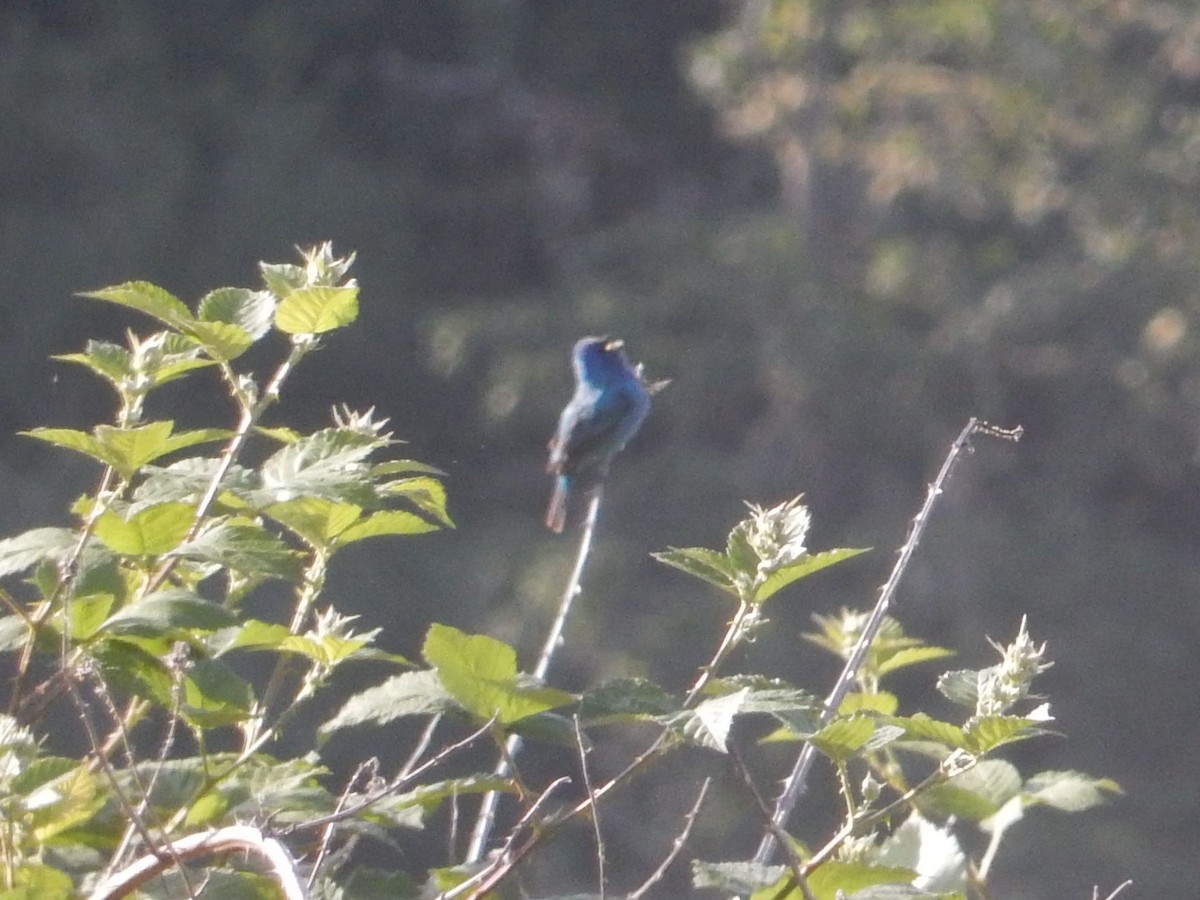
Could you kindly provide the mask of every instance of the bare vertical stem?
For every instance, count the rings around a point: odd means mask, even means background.
[[[862,666],[868,651],[891,605],[898,585],[911,560],[926,527],[933,509],[961,455],[970,448],[970,438],[977,433],[1013,441],[1020,440],[1022,428],[1002,429],[972,417],[952,445],[935,480],[929,487],[924,503],[912,522],[907,539],[854,648],[825,703],[821,718],[822,725],[832,719]],[[783,830],[797,802],[807,789],[807,777],[815,758],[815,747],[810,743],[805,743],[774,807],[771,820],[779,830]],[[755,863],[764,864],[769,862],[777,846],[775,831],[768,831],[762,839],[754,857]]]
[[[544,680],[554,655],[561,643],[566,622],[576,596],[580,593],[582,574],[591,550],[602,494],[602,485],[598,485],[592,492],[574,566],[560,602],[556,616],[548,633],[533,673],[537,679]],[[467,862],[478,862],[482,857],[494,823],[500,793],[493,791],[484,795],[471,837],[466,858]],[[513,772],[509,761],[517,756],[523,744],[520,735],[512,734],[507,739],[503,753],[494,770],[496,777],[507,777]]]

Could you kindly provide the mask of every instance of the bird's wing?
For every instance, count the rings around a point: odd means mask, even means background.
[[[621,448],[612,442],[621,424],[634,414],[636,400],[625,391],[614,391],[579,409],[567,429],[561,429],[552,443],[552,464],[557,466],[556,470],[568,474],[584,469]]]

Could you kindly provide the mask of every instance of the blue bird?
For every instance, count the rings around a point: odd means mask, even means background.
[[[569,493],[576,488],[594,488],[606,477],[613,458],[637,432],[649,410],[651,395],[665,383],[647,383],[643,378],[640,366],[631,366],[625,354],[622,341],[595,337],[585,337],[576,342],[571,356],[575,379],[575,393],[560,415],[556,433],[549,443],[550,455],[546,470],[555,476],[554,490],[546,513],[546,526],[554,532],[562,532],[566,521]]]

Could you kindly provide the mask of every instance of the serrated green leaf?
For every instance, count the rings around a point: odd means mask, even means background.
[[[332,546],[338,537],[360,520],[363,509],[356,504],[315,497],[302,497],[269,505],[263,512],[316,548]]]
[[[923,810],[935,812],[940,816],[954,816],[971,821],[981,821],[993,815],[1006,803],[1019,793],[1022,785],[1020,773],[1011,763],[997,759],[980,761],[976,765],[941,784],[934,785],[922,796]]]
[[[371,470],[373,476],[380,477],[391,475],[423,475],[446,476],[446,472],[431,465],[408,459],[385,461],[374,465]]]
[[[171,706],[173,679],[159,657],[126,640],[106,640],[95,646],[91,651],[107,684],[117,691],[157,701],[160,705]]]
[[[978,689],[980,681],[980,672],[976,670],[956,670],[946,672],[940,676],[936,684],[937,690],[954,703],[961,705],[973,710],[978,706]]]
[[[810,874],[807,880],[807,887],[813,900],[837,900],[838,896],[849,898],[859,891],[876,885],[889,884],[910,884],[916,876],[915,871],[902,867],[884,866],[832,861],[823,864]],[[776,883],[755,891],[751,896],[751,900],[805,900],[803,892],[794,882],[791,873],[787,872]]]
[[[339,533],[333,542],[339,547],[368,538],[390,535],[417,535],[439,530],[439,526],[413,513],[400,510],[385,510],[372,513]]]
[[[201,727],[215,727],[239,724],[248,718],[254,702],[252,687],[218,659],[197,659],[189,664],[184,679],[182,715],[190,722]]]
[[[207,354],[216,360],[227,362],[237,359],[254,343],[253,337],[239,326],[217,321],[192,321],[180,329],[199,344]]]
[[[748,687],[739,691],[703,701],[690,710],[672,718],[671,725],[688,740],[700,746],[726,753],[728,736],[735,718],[742,710],[743,703],[750,692]]]
[[[1049,733],[1040,720],[1004,715],[972,717],[964,728],[969,750],[976,755],[983,755],[1003,745]]]
[[[400,717],[416,715],[438,715],[454,709],[454,701],[434,671],[422,670],[393,676],[381,684],[362,691],[350,697],[336,714],[317,730],[323,739],[338,730],[366,723],[384,725]]]
[[[858,753],[874,734],[876,727],[874,720],[864,714],[843,718],[836,718],[809,738],[810,742],[821,752],[835,761],[846,761]]]
[[[109,509],[95,520],[94,535],[115,553],[130,556],[157,556],[167,553],[180,545],[195,520],[195,509],[188,503],[168,502],[147,507],[138,512],[127,521]]]
[[[388,482],[379,487],[380,496],[404,502],[433,524],[453,529],[454,525],[446,510],[447,495],[444,485],[436,479],[428,476],[406,478]]]
[[[1022,789],[1023,800],[1028,804],[1042,804],[1067,812],[1079,812],[1104,803],[1113,794],[1121,794],[1121,788],[1115,781],[1105,778],[1094,778],[1079,771],[1046,771],[1036,774],[1026,781]]]
[[[142,470],[145,477],[134,491],[135,506],[148,505],[169,501],[196,503],[208,488],[216,474],[221,461],[217,458],[189,457],[163,467],[147,466]],[[219,502],[228,502],[230,495],[247,496],[259,488],[256,474],[233,463],[222,477],[222,492],[219,496]]]
[[[305,496],[352,502],[365,506],[377,500],[366,461],[372,452],[387,443],[386,439],[365,435],[352,429],[328,428],[284,446],[264,462],[260,469],[262,489],[272,501],[285,501]]]
[[[252,519],[237,518],[222,521],[171,551],[171,556],[208,561],[243,574],[261,577],[294,578],[299,575],[302,565],[300,555]]]
[[[113,464],[107,448],[92,435],[72,429],[40,427],[18,433],[25,436],[87,455],[107,465]]]
[[[11,538],[0,540],[0,577],[20,573],[45,560],[58,564],[78,543],[79,537],[73,530],[62,528],[37,528]]]
[[[761,604],[783,588],[796,581],[823,569],[868,551],[869,548],[837,548],[813,554],[805,554],[794,562],[776,569],[755,590],[753,602]]]
[[[153,636],[182,629],[216,630],[230,625],[237,619],[232,612],[189,591],[178,589],[168,589],[153,594],[135,603],[129,604],[108,618],[99,629],[103,632],[117,634],[141,634]]]
[[[652,557],[665,564],[678,569],[710,583],[736,596],[732,572],[728,558],[720,552],[704,548],[671,548],[666,551],[651,554]]]
[[[267,288],[278,297],[283,298],[306,283],[307,279],[305,268],[297,265],[284,263],[276,264],[260,262],[259,269]]]
[[[780,882],[787,872],[787,867],[780,865],[764,865],[746,861],[712,862],[693,860],[692,865],[692,885],[697,889],[712,889],[727,894],[749,894],[762,887]]]
[[[856,712],[869,712],[876,713],[886,716],[893,716],[898,706],[898,698],[893,694],[881,691],[869,693],[851,692],[846,695],[838,711],[840,715],[848,716]]]
[[[875,672],[880,678],[902,668],[934,660],[941,659],[954,655],[954,651],[945,648],[932,646],[914,646],[900,649],[880,661],[875,668]]]
[[[282,625],[254,619],[249,619],[215,637],[220,641],[219,653],[223,653],[236,649],[261,650],[280,650],[286,639],[292,636],[288,628]]]
[[[648,680],[639,678],[624,678],[610,681],[584,694],[581,700],[579,714],[584,724],[595,725],[626,721],[641,721],[678,712],[679,704],[675,698],[658,685]]]
[[[965,890],[967,869],[966,855],[952,829],[935,824],[914,811],[887,836],[879,846],[876,862],[885,865],[906,867],[919,873],[913,886],[891,886],[896,890],[874,893],[878,900],[890,900],[918,896],[924,898],[936,895],[959,893]]]
[[[515,650],[506,644],[485,635],[469,635],[455,628],[435,623],[428,631],[423,648],[424,658],[437,672],[444,686],[466,711],[483,720],[495,718],[501,725],[508,725],[527,717],[573,702],[574,696],[565,692],[536,685],[530,686],[518,680]]]
[[[30,633],[28,624],[26,619],[20,616],[12,615],[0,617],[0,653],[14,651],[23,648]]]
[[[347,285],[338,287],[328,286],[311,286],[295,288],[283,296],[275,314],[275,326],[286,334],[318,334],[346,326],[354,321],[358,314],[358,286]]]
[[[130,350],[110,342],[89,340],[83,353],[54,354],[51,358],[84,366],[114,384],[119,384],[132,373],[132,360]]]
[[[936,720],[923,713],[917,713],[910,717],[891,717],[888,722],[904,728],[906,740],[934,741],[956,749],[967,749],[968,742],[963,729],[950,723]]]
[[[220,322],[237,326],[254,340],[261,338],[271,329],[277,300],[269,291],[253,291],[245,288],[227,287],[213,290],[202,298],[197,308],[197,319],[207,322]]]
[[[43,843],[89,819],[97,809],[107,801],[100,789],[95,776],[84,767],[77,766],[42,785],[25,798],[25,805],[30,817],[34,838]]]
[[[135,281],[98,290],[82,293],[81,296],[110,302],[148,314],[174,329],[178,330],[194,321],[192,314],[183,302],[161,287],[147,282]]]
[[[752,579],[757,577],[760,558],[749,541],[750,522],[748,520],[740,523],[733,528],[728,536],[725,556],[727,560],[727,565],[735,583],[740,575],[747,579]]]
[[[58,869],[39,863],[24,863],[13,867],[12,888],[2,894],[3,900],[69,900],[76,896],[75,887],[69,875]]]
[[[69,606],[70,625],[69,635],[72,640],[78,641],[90,639],[100,628],[108,616],[116,600],[114,595],[106,593],[72,597]]]

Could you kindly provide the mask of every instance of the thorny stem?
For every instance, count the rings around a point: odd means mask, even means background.
[[[279,398],[283,383],[302,359],[317,346],[315,340],[293,340],[288,356],[279,366],[259,398],[253,402],[238,385],[236,375],[227,363],[222,365],[222,371],[242,409],[240,419],[234,434],[222,453],[215,472],[197,506],[193,523],[184,540],[194,539],[203,525],[204,520],[220,491],[223,481],[242,450],[252,430],[262,416]],[[176,558],[172,557],[164,562],[150,580],[145,593],[151,593],[163,583],[176,564]]]
[[[576,596],[580,593],[582,574],[591,549],[602,496],[602,486],[598,485],[592,492],[574,566],[560,601],[557,613],[548,633],[533,673],[536,679],[544,680],[555,652],[561,644],[565,624]],[[483,796],[466,855],[466,862],[478,862],[483,856],[495,819],[500,793],[493,791]],[[493,771],[497,777],[508,777],[513,771],[510,763],[520,752],[523,742],[519,735],[513,734],[507,738],[501,758]]]
[[[929,487],[924,503],[912,522],[907,539],[854,648],[825,703],[821,718],[823,725],[834,716],[857,674],[892,602],[898,585],[909,564],[926,527],[933,509],[961,455],[970,448],[970,439],[977,433],[1012,441],[1020,440],[1023,428],[1003,429],[972,417],[953,443],[934,482]],[[772,816],[772,821],[783,830],[797,802],[806,790],[807,777],[816,756],[813,743],[805,743],[777,801]],[[769,862],[777,844],[775,834],[767,831],[760,843],[753,861],[761,865]]]

